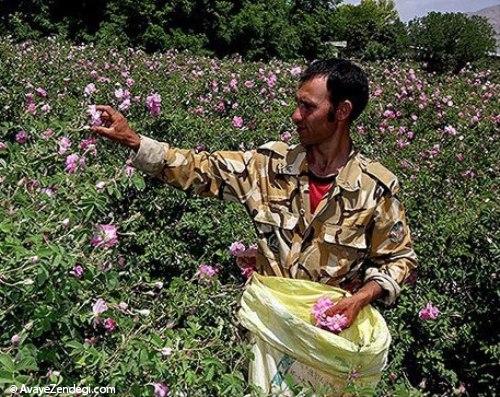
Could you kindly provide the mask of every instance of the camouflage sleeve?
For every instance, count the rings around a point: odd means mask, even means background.
[[[385,305],[390,305],[394,303],[400,292],[400,286],[417,265],[417,259],[414,251],[412,247],[410,232],[406,219],[404,207],[396,197],[392,195],[384,195],[381,199],[376,209],[373,226],[370,238],[370,248],[369,255],[372,266],[366,270],[364,281],[365,283],[372,280],[377,281],[386,293],[380,299]]]
[[[234,151],[220,151],[212,153],[204,152],[197,153],[193,150],[174,148],[167,144],[141,135],[141,144],[137,153],[132,159],[132,165],[149,175],[180,189],[192,191],[201,196],[212,197],[244,203],[258,187],[253,172],[256,155],[255,151],[238,152]]]

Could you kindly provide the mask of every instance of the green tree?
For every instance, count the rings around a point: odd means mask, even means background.
[[[339,7],[333,17],[331,26],[335,34],[337,40],[347,40],[347,51],[349,55],[369,59],[379,59],[402,56],[407,43],[406,30],[404,24],[400,21],[399,16],[395,8],[393,0],[362,0],[359,5],[346,4]]]
[[[409,24],[409,34],[411,43],[413,47],[413,54],[416,59],[424,62],[427,69],[435,71],[444,71],[448,70],[457,71],[463,68],[468,62],[472,62],[482,58],[490,51],[494,50],[495,46],[494,31],[492,27],[485,18],[477,16],[470,17],[460,13],[441,13],[433,12],[424,17],[412,20]]]
[[[299,38],[296,31],[295,27],[290,24],[291,10],[291,5],[282,0],[274,0],[265,2],[247,2],[241,10],[234,18],[231,22],[231,32],[232,44],[231,48],[234,52],[238,52],[253,59],[276,57],[288,59],[296,57],[300,46]]]

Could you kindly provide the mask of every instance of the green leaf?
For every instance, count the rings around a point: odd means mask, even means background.
[[[17,369],[18,371],[22,371],[37,370],[38,366],[34,357],[30,356],[27,356],[22,358],[19,362]]]
[[[10,356],[11,355],[6,354],[2,353],[4,354],[0,354],[0,364],[4,370],[5,370],[10,373],[14,373],[16,371],[16,367],[15,363]]]
[[[75,350],[77,350],[79,351],[84,349],[84,345],[81,343],[75,340],[72,340],[65,343],[66,346]]]
[[[14,380],[13,374],[11,372],[5,371],[1,370],[3,371],[0,371],[0,384],[12,384]]]
[[[140,191],[144,190],[145,186],[146,186],[144,178],[140,175],[134,174],[132,178],[133,185]]]
[[[12,229],[12,225],[11,223],[3,222],[1,223],[0,224],[0,231],[4,232],[5,233],[10,233]]]

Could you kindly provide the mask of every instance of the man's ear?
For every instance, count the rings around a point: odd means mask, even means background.
[[[339,120],[345,121],[349,120],[350,116],[352,112],[353,108],[352,102],[349,100],[345,100],[338,104],[336,111],[336,115]]]

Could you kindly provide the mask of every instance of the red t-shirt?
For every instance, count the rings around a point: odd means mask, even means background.
[[[335,177],[325,178],[319,178],[315,176],[310,174],[309,177],[310,206],[311,210],[311,214],[315,214],[314,213],[318,205],[323,198],[330,190],[334,184]]]

